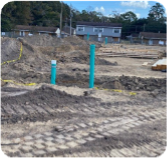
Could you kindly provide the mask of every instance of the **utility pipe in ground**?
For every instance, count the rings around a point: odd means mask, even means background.
[[[108,37],[105,37],[105,44],[109,43],[108,42]]]
[[[55,86],[56,82],[56,60],[51,60],[51,84],[54,84]]]
[[[89,88],[93,88],[94,86],[94,73],[95,59],[95,45],[90,45],[90,75],[89,84]]]
[[[89,32],[87,35],[87,42],[89,39]]]

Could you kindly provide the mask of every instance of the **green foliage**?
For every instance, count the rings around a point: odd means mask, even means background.
[[[22,25],[29,25],[29,24],[31,21],[31,17],[30,6],[30,2],[28,1],[14,1],[14,5],[16,6],[15,10],[13,11],[13,15],[15,18],[15,24]]]
[[[159,32],[166,33],[166,21],[165,12],[163,6],[159,3],[157,3],[153,6],[152,6],[150,10],[147,18],[148,22],[146,26],[146,30],[144,31],[157,32],[155,33]]]
[[[164,15],[165,13],[163,6],[159,3],[157,3],[153,6],[152,6],[149,12],[148,16],[148,20],[157,22],[164,23],[165,21],[166,20]]]
[[[4,32],[9,32],[11,30],[12,26],[12,24],[11,24],[9,19],[2,19],[1,22],[1,31]]]
[[[136,14],[130,11],[128,12],[127,12],[123,14],[120,15],[121,19],[124,21],[122,22],[130,23],[137,20],[138,19],[136,15]]]
[[[14,20],[15,20],[13,15],[14,11],[16,8],[15,3],[13,2],[9,2],[11,3],[7,3],[2,9],[1,14],[1,31],[11,31],[12,28],[14,24]]]

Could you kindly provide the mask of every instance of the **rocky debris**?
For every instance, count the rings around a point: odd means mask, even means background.
[[[74,68],[73,67],[72,71],[79,71],[88,72],[88,70],[86,69]]]
[[[102,83],[102,87],[104,88],[111,89],[117,89],[124,90],[125,88],[122,84],[122,82],[121,84],[119,80],[112,79],[114,80],[108,80],[110,81],[107,80],[106,82]]]
[[[87,90],[89,91],[84,91],[84,96],[88,96],[95,93],[95,90]]]
[[[103,83],[101,87],[111,89],[118,89],[125,90],[140,91],[138,90],[147,91],[153,91],[159,88],[161,93],[165,93],[166,91],[166,78],[142,78],[134,76],[133,77],[127,76],[121,75],[123,76],[117,77],[112,77],[110,78],[104,77],[100,80],[105,80],[101,82]],[[99,80],[98,82],[100,82]]]
[[[145,78],[137,77],[133,76],[133,77],[122,75],[124,76],[116,76],[110,77],[106,76],[100,77],[95,77],[95,86],[100,88],[111,89],[127,90],[134,91],[150,91],[159,90],[159,93],[166,93],[166,83],[167,79],[165,78]],[[63,74],[58,74],[58,81],[57,79],[59,85],[70,86],[76,85],[77,86],[83,88],[87,88],[89,83],[89,76],[86,74],[74,73],[73,75]]]

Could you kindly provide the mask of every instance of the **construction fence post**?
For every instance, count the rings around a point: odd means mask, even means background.
[[[56,60],[51,60],[51,84],[54,84],[55,86],[56,82]]]
[[[90,45],[90,75],[89,84],[89,88],[93,88],[94,86],[94,73],[95,59],[95,45]]]

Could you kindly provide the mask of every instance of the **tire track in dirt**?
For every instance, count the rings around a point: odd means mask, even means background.
[[[68,130],[64,130],[64,132],[57,132],[53,131],[42,133],[40,139],[33,136],[29,135],[25,137],[25,141],[19,143],[23,144],[18,149],[13,152],[9,152],[9,156],[15,156],[19,154],[25,157],[27,153],[37,156],[55,156],[70,155],[73,157],[76,155],[95,153],[101,156],[105,156],[105,152],[109,157],[111,150],[117,150],[123,157],[128,156],[127,150],[131,150],[136,147],[137,148],[143,148],[140,153],[132,152],[132,156],[142,156],[142,152],[145,156],[149,156],[152,154],[160,155],[163,150],[164,152],[164,148],[158,139],[156,139],[152,132],[150,136],[141,134],[140,136],[136,131],[138,130],[143,132],[144,128],[141,130],[142,126],[145,126],[147,129],[149,124],[153,126],[154,122],[161,121],[162,123],[162,119],[156,117],[151,120],[146,119],[142,120],[137,116],[138,121],[134,119],[129,119],[133,117],[132,116],[128,117],[122,117],[118,118],[114,121],[108,122],[109,123],[103,123],[108,120],[98,123],[93,129],[93,126],[87,126],[85,121],[85,126],[81,127],[83,124],[76,124],[79,128],[70,132]],[[32,144],[34,142],[38,141],[36,140],[42,141],[42,146],[41,153],[35,151],[34,146],[37,146],[36,143]],[[24,148],[26,142],[31,142],[32,142],[30,146],[29,152],[25,152],[22,148]],[[106,124],[108,128],[103,127],[103,129],[100,133],[97,129],[102,128],[102,126]],[[48,149],[48,143],[50,144],[53,151]],[[159,149],[150,153],[153,148]],[[134,124],[134,126],[130,128],[130,123],[132,126],[134,122],[139,124]],[[88,129],[94,131],[93,133],[88,131]],[[149,113],[145,113],[150,117],[152,115],[148,115]],[[85,131],[85,133],[81,133],[80,131]],[[157,112],[158,116],[161,112]],[[19,138],[24,141],[24,138]],[[43,140],[49,140],[47,142]],[[118,124],[116,127],[116,123]],[[71,138],[70,140],[67,138]]]

